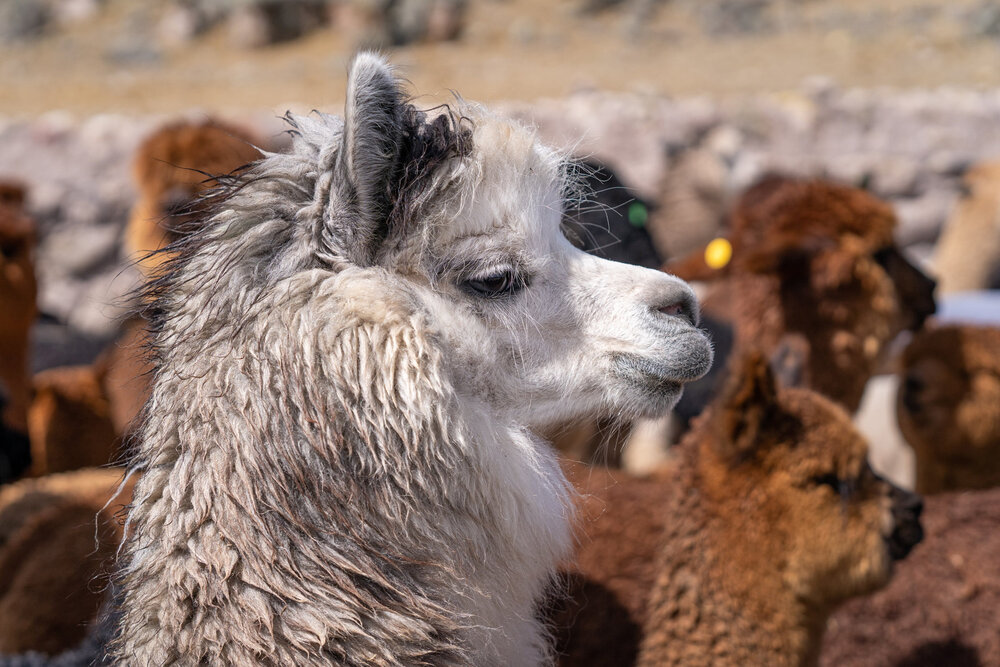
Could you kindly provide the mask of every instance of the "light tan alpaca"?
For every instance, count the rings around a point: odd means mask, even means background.
[[[955,292],[996,288],[1000,287],[1000,162],[985,162],[972,167],[963,177],[963,194],[943,230],[936,247],[934,267],[939,283],[939,293],[944,294]]]
[[[702,247],[722,232],[730,209],[735,199],[731,175],[733,158],[736,154],[738,138],[732,128],[721,127],[713,130],[695,146],[684,150],[668,152],[669,165],[658,187],[659,193],[647,227],[661,256],[670,259],[681,258]]]
[[[648,479],[578,466],[572,478],[583,495],[577,563],[570,573],[571,600],[558,618],[570,628],[560,641],[561,665],[791,666],[815,664],[828,615],[845,600],[880,588],[888,581],[893,560],[904,557],[921,536],[918,499],[876,477],[866,463],[867,446],[843,409],[816,393],[801,389],[777,389],[768,366],[757,354],[733,369],[729,386],[677,448],[675,462]]]
[[[241,128],[216,120],[201,122],[181,121],[161,127],[141,144],[134,159],[133,176],[139,191],[139,197],[133,208],[124,237],[125,250],[131,259],[138,261],[140,268],[148,272],[164,261],[165,254],[150,255],[177,238],[184,226],[199,217],[197,200],[201,194],[220,185],[218,177],[226,177],[236,170],[260,158],[261,154],[255,145],[261,145],[257,139]]]

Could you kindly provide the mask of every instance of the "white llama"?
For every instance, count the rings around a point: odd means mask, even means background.
[[[591,257],[575,249],[560,232],[565,163],[524,128],[462,102],[455,113],[424,114],[406,102],[391,69],[375,55],[361,54],[351,64],[344,120],[320,114],[289,118],[295,143],[289,154],[269,154],[239,179],[201,231],[183,241],[167,276],[154,286],[157,369],[134,467],[144,471],[132,509],[115,659],[126,664],[539,665],[551,658],[547,635],[535,612],[558,562],[570,553],[571,495],[554,455],[532,429],[601,409],[632,416],[663,414],[677,401],[683,383],[703,375],[711,361],[711,346],[694,324],[697,306],[688,285],[672,276]]]

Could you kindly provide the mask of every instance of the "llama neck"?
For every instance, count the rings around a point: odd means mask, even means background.
[[[683,481],[673,485],[676,509],[667,525],[657,566],[658,575],[646,617],[638,665],[647,666],[670,664],[721,667],[754,664],[784,666],[816,665],[827,614],[813,611],[788,590],[776,568],[773,554],[763,545],[751,545],[741,540],[751,538],[746,531],[736,531],[726,527],[725,519],[701,496],[690,470],[682,470]],[[742,544],[731,544],[734,535]]]
[[[542,630],[534,620],[534,606],[569,541],[565,483],[551,456],[514,425],[501,423],[483,406],[456,396],[442,370],[441,355],[411,309],[369,295],[390,295],[385,286],[344,274],[311,271],[295,277],[254,304],[250,324],[211,339],[205,350],[172,352],[159,372],[143,437],[141,463],[147,470],[136,491],[135,532],[127,578],[120,654],[145,665],[178,655],[208,662],[298,664],[426,663],[537,664],[546,651]],[[157,618],[157,633],[147,631],[150,618]]]

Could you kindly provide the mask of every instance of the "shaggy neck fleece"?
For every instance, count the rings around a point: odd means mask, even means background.
[[[318,227],[330,189],[325,166],[334,163],[342,125],[335,117],[296,118],[295,146],[289,155],[271,155],[251,169],[200,234],[188,240],[171,276],[160,283],[154,350],[159,363],[134,466],[146,471],[136,488],[123,586],[120,632],[113,652],[121,664],[533,665],[548,659],[548,640],[534,609],[557,562],[569,550],[569,491],[554,459],[526,429],[497,416],[481,401],[456,392],[442,359],[446,356],[429,317],[384,268],[330,267],[317,260]]]

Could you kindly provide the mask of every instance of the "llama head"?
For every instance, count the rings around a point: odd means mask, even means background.
[[[633,415],[663,413],[677,401],[683,384],[704,374],[711,362],[711,347],[697,325],[697,304],[686,283],[663,273],[595,258],[573,247],[559,228],[568,175],[560,155],[540,144],[531,131],[470,104],[458,103],[459,113],[424,114],[406,102],[393,71],[376,56],[362,53],[355,60],[350,71],[345,118],[336,144],[325,149],[329,171],[318,178],[323,210],[313,231],[318,260],[376,281],[357,293],[378,309],[385,294],[426,319],[443,352],[442,357],[457,391],[533,427],[603,408]]]
[[[762,355],[755,353],[739,360],[733,369],[729,385],[699,425],[699,468],[705,496],[718,506],[716,514],[729,525],[724,534],[741,537],[728,546],[735,571],[764,559],[767,566],[733,576],[758,577],[761,572],[780,573],[782,585],[813,609],[828,610],[849,597],[873,591],[887,582],[893,560],[903,558],[921,538],[919,498],[878,477],[867,464],[867,445],[842,408],[813,391],[779,387]]]
[[[925,329],[918,333],[903,353],[900,386],[897,397],[897,415],[901,431],[914,450],[917,461],[917,485],[920,492],[931,493],[953,490],[994,487],[1000,479],[998,456],[1000,449],[1000,329],[982,326],[942,326]]]

